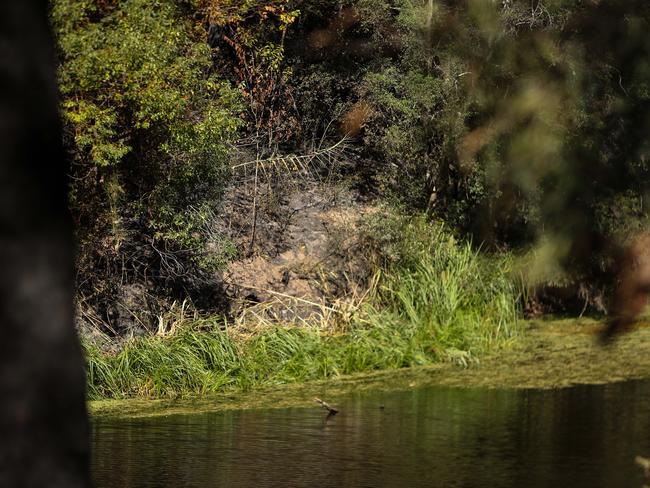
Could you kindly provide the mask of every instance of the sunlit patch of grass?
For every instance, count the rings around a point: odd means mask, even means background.
[[[377,243],[388,257],[384,266],[384,276],[375,299],[374,310],[380,312],[377,317],[371,312],[369,316],[374,325],[387,320],[400,324],[400,328],[411,331],[414,344],[443,353],[450,350],[471,354],[480,352],[516,335],[519,312],[517,302],[519,291],[511,278],[511,263],[509,258],[501,256],[484,257],[467,242],[459,242],[440,225],[430,224],[422,217],[406,219],[379,220],[380,227],[386,229],[389,237]],[[401,236],[391,240],[390,234]]]

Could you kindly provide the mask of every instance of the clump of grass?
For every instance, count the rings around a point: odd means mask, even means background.
[[[515,287],[509,278],[508,261],[501,259],[485,259],[467,243],[459,243],[438,224],[429,224],[422,216],[412,219],[374,216],[361,240],[376,271],[373,288],[343,328],[308,326],[265,326],[248,335],[226,327],[222,321],[188,318],[171,333],[139,338],[127,343],[115,354],[101,352],[96,346],[85,344],[90,398],[141,396],[173,396],[185,394],[205,394],[227,389],[248,390],[267,385],[323,379],[345,374],[383,369],[394,369],[448,360],[466,364],[482,352],[512,337],[516,331],[517,299]]]
[[[423,344],[429,343],[432,350],[443,351],[463,351],[470,354],[481,352],[515,335],[519,312],[517,302],[518,291],[511,277],[509,258],[503,257],[484,257],[467,242],[459,242],[440,225],[430,224],[421,216],[408,220],[403,218],[386,221],[387,217],[379,217],[379,226],[391,230],[382,235],[381,248],[376,251],[382,258],[385,277],[377,295],[375,310],[383,311],[376,319],[370,314],[371,320],[376,323],[388,315],[403,328],[413,326],[416,342]],[[392,237],[396,232],[399,237]]]
[[[232,384],[242,364],[239,347],[229,334],[222,332],[216,322],[193,321],[183,326],[177,333],[169,336],[150,336],[138,338],[129,342],[116,354],[101,352],[97,346],[85,343],[89,398],[136,396],[172,396],[189,392],[203,394],[217,391]]]

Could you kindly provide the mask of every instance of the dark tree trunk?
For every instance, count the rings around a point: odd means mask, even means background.
[[[5,0],[0,3],[0,487],[81,487],[89,485],[88,462],[88,428],[84,397],[85,383],[82,356],[73,326],[73,250],[71,227],[66,202],[68,166],[62,146],[56,87],[53,43],[48,22],[47,0]]]

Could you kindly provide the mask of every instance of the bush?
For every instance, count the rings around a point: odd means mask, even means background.
[[[75,0],[55,0],[52,10],[52,20],[58,37],[60,62],[59,83],[63,97],[62,108],[66,126],[66,144],[73,157],[73,175],[70,193],[70,201],[80,245],[79,268],[79,291],[99,308],[100,315],[106,315],[107,303],[114,301],[124,283],[144,282],[164,293],[187,285],[205,269],[221,264],[227,252],[207,253],[207,245],[224,241],[211,230],[211,217],[228,177],[227,142],[236,132],[240,124],[237,114],[241,107],[238,94],[210,73],[211,63],[210,50],[192,17],[171,1],[79,2]],[[88,286],[90,276],[97,284]]]

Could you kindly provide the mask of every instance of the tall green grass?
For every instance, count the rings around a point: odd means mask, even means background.
[[[371,223],[363,242],[373,256],[378,275],[377,286],[341,333],[324,332],[323,327],[289,326],[266,327],[253,334],[244,335],[216,320],[190,320],[169,337],[144,337],[126,343],[118,354],[103,353],[95,345],[85,344],[89,397],[93,399],[109,397],[152,396],[156,397],[189,394],[203,394],[227,390],[247,390],[266,385],[330,378],[345,374],[375,370],[400,368],[448,360],[466,363],[487,350],[507,340],[516,333],[517,312],[517,292],[509,277],[507,260],[483,257],[466,243],[459,243],[440,226],[428,224],[423,218],[380,220]]]

